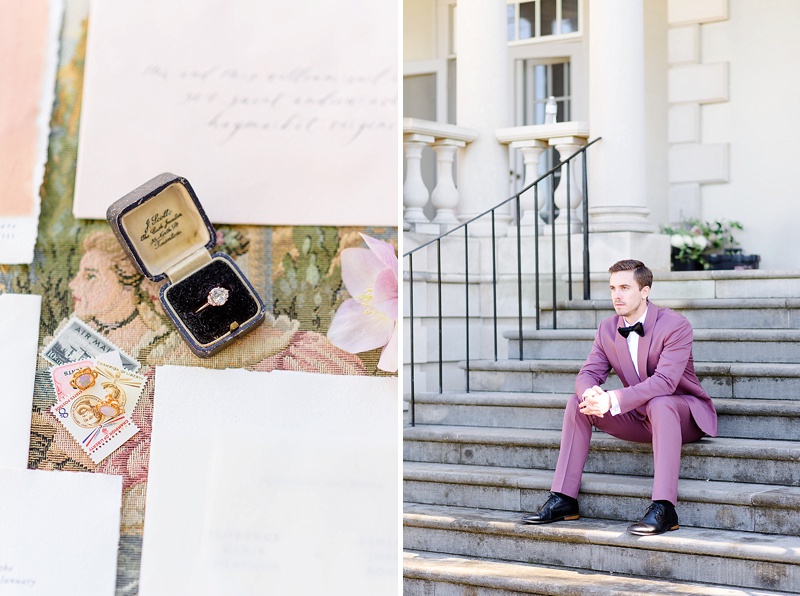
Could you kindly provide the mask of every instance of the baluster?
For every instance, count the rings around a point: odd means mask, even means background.
[[[438,364],[439,368],[439,393],[443,393],[443,323],[442,300],[442,273],[441,250],[441,241],[438,237],[436,241],[437,253],[437,279],[438,301],[438,348],[439,360]]]
[[[519,360],[523,360],[522,315],[523,317],[522,304],[522,259],[520,214],[521,212],[521,198],[518,194],[515,201],[517,221],[517,281],[518,303],[518,330],[519,336],[518,340]]]
[[[589,300],[591,296],[590,283],[590,264],[589,241],[589,227],[588,223],[583,227],[583,280],[584,292],[583,294],[584,300]],[[587,163],[587,152],[585,148],[581,156],[583,191],[584,195],[583,200],[583,221],[588,222],[588,186]]]
[[[412,226],[418,223],[428,223],[428,219],[422,211],[429,199],[429,192],[422,179],[421,166],[422,152],[425,146],[432,144],[434,140],[432,136],[417,134],[405,134],[403,145],[406,158],[406,177],[403,188],[404,221]]]
[[[414,347],[414,304],[413,281],[413,253],[409,253],[409,307],[410,363],[410,370],[411,374],[410,383],[410,401],[411,427],[415,426],[415,370]]]
[[[465,254],[465,321],[466,335],[465,339],[466,357],[466,392],[470,393],[470,357],[469,334],[469,259],[468,255],[469,249],[469,240],[468,225],[464,224]]]
[[[511,148],[519,149],[522,155],[525,168],[525,174],[523,188],[531,185],[538,177],[538,172],[539,162],[542,154],[547,148],[547,143],[540,140],[527,140],[525,141],[515,141],[510,144]],[[534,203],[534,190],[530,189],[520,196],[522,214],[520,222],[522,228],[520,231],[521,235],[529,236],[534,234],[534,227],[539,216],[538,212],[535,208]]]
[[[498,331],[497,308],[497,270],[496,247],[496,232],[495,211],[493,208],[491,212],[492,240],[492,283],[493,305],[493,336],[494,360],[498,361]]]
[[[566,179],[568,172],[564,166],[561,170],[561,181],[555,193],[555,206],[560,210],[557,229],[557,233],[565,233],[567,229],[566,209],[569,209],[570,232],[580,232],[582,228],[582,221],[578,209],[583,200],[583,185],[580,174],[582,172],[580,162],[583,158],[582,154],[574,158],[569,169],[571,191],[568,197]],[[562,159],[566,159],[585,145],[585,138],[571,136],[550,139],[550,144],[555,147]]]
[[[455,209],[458,205],[459,199],[459,194],[455,184],[453,173],[453,164],[458,149],[466,146],[466,142],[444,138],[436,141],[433,146],[437,160],[437,183],[431,195],[431,202],[436,209],[436,214],[432,223],[448,226],[457,225],[459,222],[455,214]]]

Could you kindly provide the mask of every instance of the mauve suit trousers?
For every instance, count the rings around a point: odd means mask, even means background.
[[[716,412],[710,398],[700,385],[695,374],[691,349],[693,333],[689,322],[682,316],[669,309],[657,307],[650,302],[644,324],[644,336],[639,339],[637,360],[639,375],[633,365],[626,341],[617,331],[617,327],[625,325],[624,320],[616,315],[601,322],[590,355],[576,378],[575,393],[567,402],[562,429],[561,445],[551,490],[576,498],[579,492],[582,473],[587,460],[593,426],[619,439],[653,444],[653,500],[667,500],[676,504],[682,444],[698,441],[705,435],[717,436]],[[612,369],[624,386],[614,390],[622,412],[613,417],[610,412],[601,417],[583,415],[578,408],[583,392],[590,387],[605,383]],[[608,451],[601,456],[607,460],[602,467],[607,470],[619,469],[621,474],[630,474],[634,471],[617,468],[613,463],[613,458],[622,456],[619,452]]]

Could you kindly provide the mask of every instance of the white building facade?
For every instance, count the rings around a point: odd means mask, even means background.
[[[404,195],[404,248],[406,252],[503,201],[559,161],[552,148],[565,157],[596,137],[602,139],[588,149],[588,225],[592,273],[600,273],[620,258],[640,258],[658,272],[670,270],[670,240],[659,228],[687,219],[740,221],[745,229],[735,235],[746,253],[761,255],[760,269],[797,269],[798,236],[795,232],[800,187],[797,183],[800,77],[793,76],[795,62],[800,56],[800,2],[793,0],[425,0],[404,0],[404,145],[406,164]],[[499,319],[516,315],[502,304],[513,290],[516,261],[516,208],[513,202],[496,213],[494,254],[486,240],[492,233],[486,218],[452,240],[443,258],[428,250],[415,255],[415,350],[417,362],[428,362],[435,347],[439,295],[448,309],[442,328],[444,360],[453,362],[463,357],[464,280],[468,281],[470,315],[477,318],[471,350],[483,358],[491,349],[485,331],[490,303],[485,282],[492,275],[498,280]],[[582,180],[578,166],[572,170],[569,206],[560,181],[556,193],[557,252],[565,253],[567,242],[572,242],[574,270],[580,269],[580,234],[566,241],[564,214],[572,208],[572,231],[582,231]],[[536,214],[530,197],[523,195],[520,221],[525,253],[532,253],[531,232],[535,218],[543,227],[551,218],[544,200]],[[546,100],[555,96],[558,124],[545,124]],[[442,291],[433,278],[438,258],[446,275]],[[470,270],[464,268],[464,246],[469,246]],[[546,252],[553,238],[545,238],[538,244]],[[422,386],[433,388],[420,368]],[[533,264],[525,263],[522,274],[530,276]],[[407,319],[405,336],[408,349],[411,329]],[[407,283],[405,315],[410,315]],[[526,277],[526,296],[530,296],[530,278]],[[526,304],[526,325],[533,315]]]
[[[497,137],[497,130],[542,123],[546,95],[555,95],[559,104],[559,121],[587,122],[589,138],[604,137],[590,158],[591,203],[598,228],[648,230],[685,218],[740,220],[745,229],[737,235],[745,251],[761,255],[761,269],[796,269],[793,246],[798,193],[793,164],[800,155],[796,139],[800,121],[797,99],[800,83],[791,66],[800,56],[800,37],[794,33],[800,20],[800,4],[792,0],[534,0],[474,0],[458,3],[448,0],[404,0],[404,115],[471,129],[478,137],[458,150],[456,183],[459,195],[456,215],[460,222],[509,196],[509,165],[514,169],[514,154]],[[610,207],[610,213],[599,213],[600,206]]]

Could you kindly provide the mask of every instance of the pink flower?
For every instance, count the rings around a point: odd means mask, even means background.
[[[342,251],[341,256],[342,281],[352,297],[345,301],[336,312],[327,335],[332,344],[351,353],[356,353],[383,347],[378,365],[381,370],[395,373],[398,369],[397,357],[398,279],[398,260],[392,245],[361,234],[369,248],[349,248]]]

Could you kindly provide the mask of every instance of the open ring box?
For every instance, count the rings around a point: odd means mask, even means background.
[[[265,317],[265,305],[243,273],[229,255],[219,252],[209,253],[216,243],[216,233],[188,180],[170,173],[164,173],[152,179],[112,204],[107,211],[107,218],[122,246],[143,275],[154,281],[169,280],[161,289],[160,298],[165,310],[193,352],[201,357],[209,357],[262,323]]]

